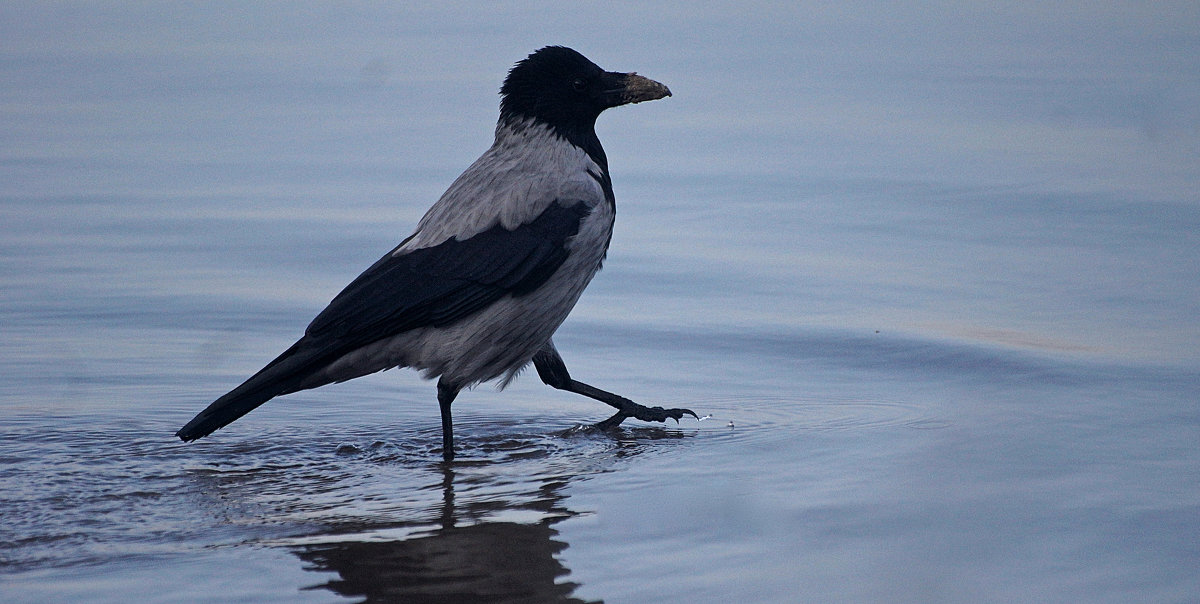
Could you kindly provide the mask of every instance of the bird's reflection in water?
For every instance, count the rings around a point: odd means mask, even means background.
[[[323,538],[322,542],[298,547],[294,552],[315,572],[334,572],[339,576],[310,589],[324,589],[365,602],[585,602],[572,595],[578,585],[564,579],[570,572],[558,557],[569,545],[559,539],[555,524],[578,514],[566,508],[564,490],[571,478],[612,470],[610,463],[589,464],[597,459],[586,454],[558,452],[549,456],[575,461],[539,476],[522,475],[520,493],[488,493],[489,489],[511,479],[522,462],[511,457],[481,462],[440,464],[442,501],[439,508],[429,509],[430,518],[400,538],[384,540],[378,537],[388,531],[376,531],[374,538],[363,538],[360,532],[341,542]],[[648,441],[682,436],[676,431],[640,429],[632,440],[602,438],[610,453],[599,457],[610,462],[638,454]]]
[[[553,511],[540,521],[529,524],[509,521],[461,523],[454,499],[455,472],[448,464],[444,469],[444,504],[436,527],[403,540],[343,542],[304,547],[297,555],[316,570],[336,572],[340,577],[318,586],[344,596],[363,598],[368,602],[584,602],[570,596],[577,586],[573,583],[557,581],[569,572],[556,557],[568,544],[555,539],[557,532],[552,525],[574,514],[564,509],[555,509],[563,497],[554,488],[541,490],[549,499],[541,503]]]

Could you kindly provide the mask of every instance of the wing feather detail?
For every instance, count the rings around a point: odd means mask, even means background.
[[[524,296],[546,282],[568,257],[567,240],[578,233],[582,220],[592,211],[586,203],[578,202],[567,205],[557,201],[530,222],[509,230],[498,225],[466,239],[450,239],[438,245],[386,255],[365,271],[334,298],[306,329],[306,336],[319,340],[334,339],[338,349],[348,350],[416,328],[447,326],[482,309],[506,295]]]

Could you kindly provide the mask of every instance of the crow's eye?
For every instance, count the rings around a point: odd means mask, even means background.
[[[583,78],[577,78],[573,81],[572,85],[575,91],[582,91],[586,89],[587,85],[587,81]]]

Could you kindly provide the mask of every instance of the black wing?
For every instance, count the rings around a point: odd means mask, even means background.
[[[341,350],[349,350],[414,328],[447,326],[480,310],[508,294],[521,295],[531,292],[546,281],[567,258],[566,240],[577,233],[581,222],[591,211],[586,204],[578,202],[571,205],[553,204],[534,220],[509,231],[498,225],[467,239],[451,239],[437,245],[397,255],[388,254],[369,268],[338,294],[307,328],[305,335],[322,340],[332,337]]]

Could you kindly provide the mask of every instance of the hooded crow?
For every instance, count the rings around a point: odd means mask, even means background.
[[[687,409],[649,408],[571,378],[551,339],[601,265],[610,242],[615,214],[615,200],[606,157],[593,125],[604,109],[671,96],[667,86],[634,73],[606,72],[573,49],[551,45],[535,52],[512,67],[501,89],[500,113],[493,145],[460,176],[422,218],[412,234],[348,285],[308,326],[302,338],[252,377],[208,406],[175,434],[184,441],[199,439],[231,423],[272,398],[397,367],[415,367],[427,379],[436,378],[443,433],[443,459],[454,459],[451,405],[460,390],[498,378],[502,389],[531,361],[545,384],[605,402],[618,412],[597,426],[610,429],[628,418],[660,422],[696,414]]]

